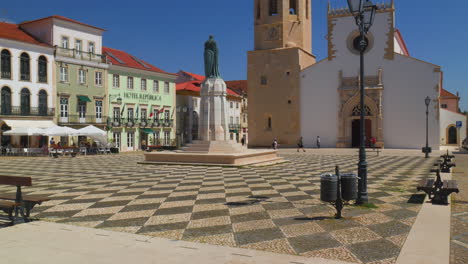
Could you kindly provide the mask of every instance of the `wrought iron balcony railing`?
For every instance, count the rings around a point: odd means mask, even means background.
[[[172,127],[173,125],[173,120],[171,119],[158,119],[136,118],[118,118],[114,117],[109,119],[109,125],[113,127],[136,127],[147,128]]]
[[[59,124],[106,124],[107,122],[107,117],[104,116],[100,117],[96,117],[96,115],[91,114],[83,116],[84,115],[69,115],[66,117],[59,117],[58,120]]]
[[[14,106],[10,107],[3,105],[0,108],[0,114],[5,116],[54,116],[55,112],[55,108],[35,107],[28,107]]]
[[[1,71],[1,78],[6,79],[11,79],[11,71]]]
[[[240,124],[229,124],[229,130],[240,130],[241,127]]]
[[[80,51],[75,49],[69,49],[60,47],[56,47],[56,55],[60,56],[73,58],[77,59],[84,60],[92,61],[102,63],[106,63],[106,56],[89,52]]]

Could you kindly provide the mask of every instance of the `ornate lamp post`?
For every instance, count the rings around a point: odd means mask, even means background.
[[[354,17],[360,33],[359,41],[360,61],[360,107],[361,111],[360,116],[360,144],[358,170],[359,179],[358,188],[358,198],[355,202],[358,204],[368,203],[367,182],[367,165],[365,147],[365,106],[364,102],[365,96],[364,82],[365,78],[364,73],[364,53],[369,45],[368,40],[365,35],[367,34],[373,23],[377,7],[369,0],[348,0],[349,11]]]
[[[428,95],[425,99],[426,111],[426,145],[423,149],[423,153],[425,153],[425,158],[429,158],[429,154],[431,151],[431,149],[428,144],[428,121],[429,107],[431,100],[431,99]]]

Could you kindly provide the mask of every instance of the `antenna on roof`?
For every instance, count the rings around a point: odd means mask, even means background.
[[[121,64],[125,64],[125,62],[124,62],[110,52],[108,51],[104,52],[115,60],[119,62]]]
[[[131,56],[131,58],[143,66],[148,69],[149,69],[151,68],[139,59],[133,56]]]

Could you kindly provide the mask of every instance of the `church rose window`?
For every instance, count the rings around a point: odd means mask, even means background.
[[[358,105],[354,107],[352,111],[352,116],[360,116],[361,114],[361,109],[360,105]],[[365,106],[365,116],[372,116],[372,114],[370,109],[366,104]]]

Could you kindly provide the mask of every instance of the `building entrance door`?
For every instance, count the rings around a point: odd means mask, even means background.
[[[458,136],[457,135],[457,131],[456,127],[452,126],[448,129],[448,144],[457,144],[458,142],[457,143],[458,139],[457,141]]]
[[[360,147],[360,119],[356,119],[352,121],[352,148],[356,148]],[[372,136],[372,122],[370,119],[366,119],[365,122],[365,130],[366,146],[369,146],[369,141]]]

